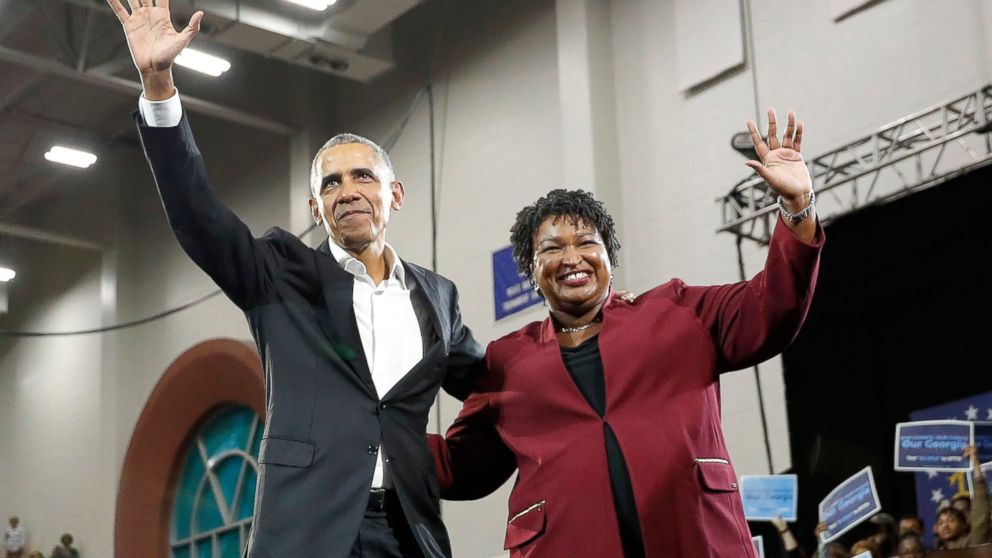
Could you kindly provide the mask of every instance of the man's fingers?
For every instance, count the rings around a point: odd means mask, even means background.
[[[777,137],[777,125],[775,112],[773,108],[769,107],[768,112],[768,126],[767,139],[769,148],[774,150],[780,147],[779,141]]]
[[[803,130],[803,122],[799,121],[797,125],[794,142],[793,143],[793,149],[797,152],[801,152],[801,142]]]
[[[200,27],[200,23],[204,14],[202,11],[197,11],[192,15],[188,24],[183,30],[182,33],[184,36],[184,47],[188,45],[196,35],[198,32]]]
[[[128,3],[132,13],[139,7],[140,7],[139,0],[128,0]]]
[[[124,24],[129,14],[125,7],[121,4],[120,0],[107,0],[108,4],[115,13],[120,22]]]

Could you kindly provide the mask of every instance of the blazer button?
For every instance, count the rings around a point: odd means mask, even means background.
[[[387,405],[386,403],[380,403],[379,408],[383,410],[386,409]]]
[[[373,445],[369,445],[368,448],[368,454],[371,455],[376,455],[378,452],[378,446]]]

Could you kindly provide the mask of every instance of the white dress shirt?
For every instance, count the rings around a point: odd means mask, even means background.
[[[5,531],[5,546],[7,551],[15,552],[23,549],[26,542],[26,534],[22,525],[18,525],[16,528],[8,526]]]
[[[380,399],[410,371],[423,357],[423,343],[419,324],[410,299],[411,290],[407,285],[404,267],[392,247],[386,244],[385,257],[389,272],[381,284],[375,284],[363,263],[333,242],[329,242],[332,255],[342,268],[354,276],[353,305],[364,352],[377,394]],[[161,101],[150,101],[141,95],[139,99],[139,111],[146,125],[153,127],[171,127],[179,124],[182,114],[182,108],[177,91],[171,98]],[[384,448],[380,446],[371,488],[393,486],[383,462]]]

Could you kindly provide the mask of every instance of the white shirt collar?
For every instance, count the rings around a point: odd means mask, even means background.
[[[342,269],[359,277],[369,278],[365,264],[360,261],[330,239],[328,239],[328,244],[332,255]],[[395,279],[403,289],[406,289],[405,273],[405,269],[393,248],[386,242],[384,253],[387,264],[390,268],[385,280]]]

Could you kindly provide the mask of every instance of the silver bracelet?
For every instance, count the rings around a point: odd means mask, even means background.
[[[785,207],[783,198],[778,195],[777,202],[779,206],[780,213],[784,219],[793,224],[798,224],[807,218],[814,209],[816,196],[814,190],[809,190],[810,198],[808,203],[804,209],[796,213],[790,213]]]

